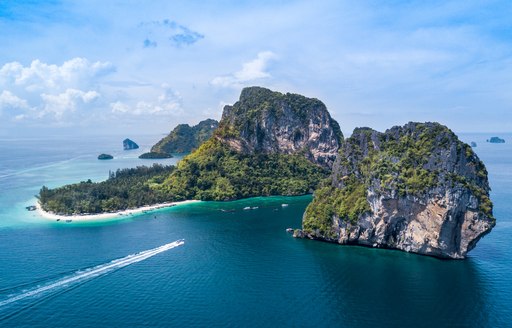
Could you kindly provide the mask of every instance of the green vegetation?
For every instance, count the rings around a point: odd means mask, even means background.
[[[173,197],[154,187],[162,183],[167,176],[174,170],[174,166],[163,166],[155,164],[151,167],[140,166],[136,168],[119,170],[112,172],[107,180],[99,183],[94,183],[90,180],[53,189],[43,186],[38,197],[43,209],[49,211],[59,214],[68,215],[74,214],[110,212],[143,206],[167,201]]]
[[[204,142],[212,136],[213,132],[218,126],[218,122],[212,119],[208,119],[198,123],[196,126],[191,127],[187,124],[180,124],[167,136],[161,140],[151,148],[151,152],[164,154],[179,153],[188,153],[199,147]]]
[[[171,154],[155,152],[146,152],[148,153],[144,153],[139,156],[140,159],[163,159],[170,158],[174,157]]]
[[[360,215],[372,211],[366,197],[366,188],[364,184],[360,183],[352,176],[346,184],[345,188],[341,189],[330,186],[325,186],[316,190],[314,194],[314,199],[308,206],[304,215],[303,226],[304,232],[311,234],[315,233],[330,238],[335,238],[336,234],[333,228],[333,218],[336,217],[354,224],[356,223]]]
[[[429,169],[425,168],[432,155],[441,150],[447,150],[455,135],[445,127],[437,124],[432,127],[421,124],[417,124],[415,133],[410,133],[402,134],[397,138],[390,137],[386,134],[381,141],[381,150],[372,161],[372,171],[375,172],[370,178],[380,179],[382,189],[392,190],[397,188],[399,195],[403,195],[407,194],[420,195],[431,188],[436,186],[439,182],[437,169]]]
[[[98,160],[108,160],[113,159],[113,156],[109,154],[101,154],[98,156]]]
[[[319,182],[327,176],[328,172],[299,155],[267,154],[258,153],[249,155],[237,153],[213,137],[196,151],[179,162],[177,170],[169,177],[161,187],[166,193],[171,194],[178,200],[190,199],[211,200],[229,200],[257,196],[284,195],[300,195],[313,192]]]
[[[301,95],[289,93],[284,94],[263,88],[255,87],[251,87],[243,90],[239,101],[232,108],[234,116],[239,124],[234,125],[247,124],[258,121],[264,114],[269,112],[277,117],[281,117],[284,113],[285,107],[291,110],[302,120],[307,120],[309,111],[313,108],[318,107],[325,107],[323,103],[317,99],[313,98],[308,98]]]
[[[92,213],[109,212],[169,201],[175,201],[189,199],[212,200],[229,200],[257,196],[284,195],[299,195],[312,193],[320,181],[328,176],[328,172],[299,155],[265,154],[244,155],[237,153],[214,138],[206,142],[195,152],[183,159],[176,167],[155,165],[149,168],[143,166],[132,169],[119,170],[111,175],[107,181],[96,183],[89,181],[68,185],[54,189],[42,188],[38,197],[44,210],[67,215],[81,213]]]
[[[286,114],[291,118],[298,118],[305,127],[309,124],[308,119],[311,115],[311,111],[322,107],[326,111],[325,106],[320,100],[313,98],[309,98],[298,94],[286,93],[286,94],[259,87],[250,87],[242,90],[240,100],[233,105],[227,108],[228,115],[231,119],[222,121],[216,134],[222,137],[240,137],[243,132],[250,134],[242,136],[248,139],[252,138],[254,133],[257,140],[263,140],[266,128],[261,126],[261,122],[263,122],[265,117],[274,117],[276,122]],[[330,125],[334,131],[339,141],[341,141],[343,137],[341,130],[337,122],[331,118]],[[285,112],[290,111],[293,115]]]
[[[335,207],[340,201],[334,195],[339,189],[332,187],[322,187],[315,191],[313,200],[306,209],[303,220],[303,231],[308,234],[315,234],[328,237],[326,238],[335,238],[336,234],[333,228],[333,219],[336,213]]]
[[[450,130],[439,124],[419,124],[414,124],[414,131],[403,130],[387,133],[379,133],[370,129],[360,130],[348,140],[348,149],[343,150],[349,154],[355,154],[358,159],[353,165],[353,169],[364,183],[368,186],[375,181],[379,181],[380,192],[397,190],[399,195],[403,196],[407,194],[420,196],[428,190],[436,186],[440,181],[439,176],[440,168],[436,166],[444,159],[440,158],[432,164],[432,157],[443,151],[448,151],[451,144],[456,137]],[[373,133],[378,139],[378,147],[374,142],[371,137]],[[359,143],[364,139],[363,146]],[[366,151],[366,156],[361,155]]]

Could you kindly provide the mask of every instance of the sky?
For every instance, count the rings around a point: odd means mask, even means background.
[[[507,0],[474,1],[340,0],[293,1],[284,0],[162,1],[104,0],[70,1],[0,0],[0,137],[19,137],[46,134],[137,134],[166,133],[179,123],[195,124],[206,118],[220,119],[224,105],[236,102],[243,87],[260,85],[277,91],[297,93],[322,100],[347,136],[358,126],[368,126],[380,131],[412,121],[437,121],[457,132],[512,132],[512,2]]]

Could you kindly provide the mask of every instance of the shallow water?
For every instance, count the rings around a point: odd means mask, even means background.
[[[101,267],[109,262],[181,239],[185,239],[185,244],[104,274],[76,283],[64,284],[57,290],[0,307],[0,327],[80,327],[103,326],[119,327],[134,326],[289,326],[392,327],[403,326],[432,327],[512,327],[512,261],[511,220],[512,144],[495,145],[484,142],[491,135],[462,135],[462,140],[478,142],[476,150],[489,169],[497,227],[480,242],[466,261],[447,261],[395,251],[343,246],[293,238],[284,231],[288,227],[299,227],[302,214],[311,196],[261,198],[225,203],[198,203],[175,207],[111,223],[60,224],[43,221],[22,207],[34,202],[33,196],[43,184],[51,187],[87,179],[105,179],[110,171],[119,167],[132,167],[147,162],[136,158],[161,136],[130,137],[144,149],[131,152],[118,151],[122,138],[100,137],[93,140],[0,140],[0,297],[0,301],[60,281],[82,270]],[[101,152],[111,153],[117,158],[107,163],[94,159]],[[256,210],[242,210],[247,206],[258,206]],[[499,135],[512,142],[512,135]],[[176,159],[162,161],[173,164]],[[222,213],[220,209],[236,210]]]

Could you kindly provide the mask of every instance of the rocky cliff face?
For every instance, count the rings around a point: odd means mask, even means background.
[[[168,154],[175,153],[188,153],[197,148],[212,136],[213,132],[218,126],[218,121],[211,119],[207,119],[200,122],[196,125],[191,127],[189,124],[181,124],[177,126],[171,131],[169,135],[162,139],[150,149],[152,153]]]
[[[479,239],[489,232],[496,225],[493,217],[486,168],[469,146],[460,141],[448,128],[436,123],[410,123],[402,127],[393,127],[383,134],[368,128],[357,129],[343,144],[333,167],[330,184],[317,190],[313,201],[307,208],[303,221],[303,230],[295,231],[295,236],[306,237],[344,244],[355,244],[373,247],[392,248],[437,257],[458,259],[465,258],[468,252],[474,248]]]
[[[295,154],[302,153],[311,161],[324,167],[331,168],[343,137],[337,122],[331,118],[325,106],[321,101],[295,94],[288,93],[284,94],[259,87],[244,88],[238,101],[232,106],[225,107],[216,137],[236,151],[244,154],[261,153],[271,154],[275,153],[286,154]]]
[[[123,140],[123,149],[126,150],[138,149],[139,147],[135,142],[127,138]]]

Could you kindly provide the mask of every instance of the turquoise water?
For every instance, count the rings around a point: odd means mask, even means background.
[[[259,198],[228,203],[198,203],[162,210],[115,222],[88,224],[61,224],[41,220],[23,207],[34,202],[33,196],[43,183],[51,187],[87,179],[106,179],[109,170],[152,162],[137,159],[138,155],[149,148],[160,136],[129,136],[141,145],[140,151],[125,152],[120,149],[122,137],[98,137],[92,140],[51,138],[43,140],[0,140],[0,327],[28,327],[227,326],[270,327],[274,326],[401,327],[512,327],[512,218],[512,190],[512,135],[501,135],[510,142],[503,145],[485,144],[486,135],[461,135],[462,140],[478,142],[476,150],[489,170],[497,225],[490,235],[486,236],[465,261],[446,261],[394,251],[342,246],[292,238],[284,231],[288,227],[299,227],[303,211],[310,200],[310,196]],[[101,152],[112,153],[117,159],[101,163],[94,158]],[[183,239],[184,243],[178,247],[163,249],[159,247]],[[245,206],[259,207],[254,210],[243,210]],[[175,163],[176,158],[160,162]],[[226,213],[219,209],[235,210]]]

